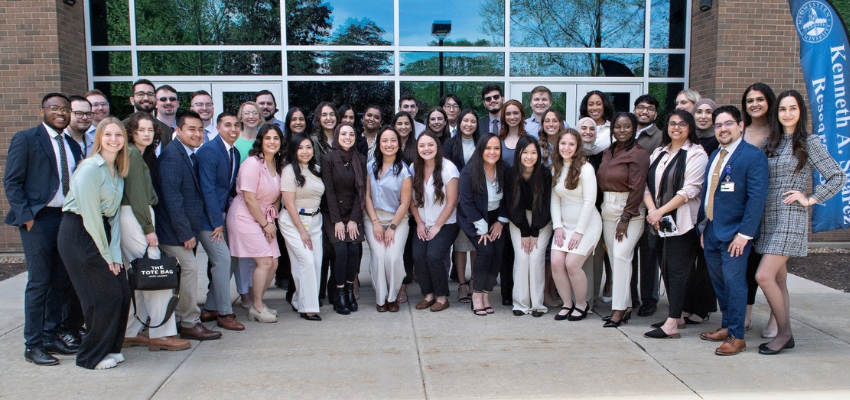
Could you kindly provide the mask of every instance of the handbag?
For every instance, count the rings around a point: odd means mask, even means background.
[[[174,312],[179,301],[180,277],[180,268],[176,258],[161,253],[161,259],[151,259],[148,255],[149,246],[145,249],[143,257],[132,260],[127,270],[129,285],[133,292],[131,298],[134,310],[134,317],[146,327],[151,328],[158,328],[166,323]],[[136,313],[137,309],[135,295],[135,290],[147,291],[166,290],[174,288],[174,293],[169,301],[164,319],[157,325],[153,326],[141,320]]]

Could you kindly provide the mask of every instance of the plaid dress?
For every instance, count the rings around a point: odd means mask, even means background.
[[[784,193],[791,190],[796,190],[805,193],[814,167],[824,177],[824,183],[814,187],[813,196],[821,203],[831,198],[839,192],[846,183],[846,178],[838,164],[831,156],[817,135],[812,134],[807,137],[808,160],[800,172],[795,172],[797,159],[793,154],[791,134],[784,134],[776,155],[769,158],[769,185],[768,194],[760,230],[760,236],[755,243],[755,249],[758,253],[781,255],[793,257],[802,257],[807,255],[809,221],[808,208],[796,202],[789,204],[783,203]]]

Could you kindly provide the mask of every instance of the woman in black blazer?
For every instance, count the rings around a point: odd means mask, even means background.
[[[503,247],[503,226],[508,222],[506,208],[503,200],[504,172],[501,156],[501,142],[496,135],[484,135],[477,144],[475,152],[461,174],[460,183],[460,206],[457,213],[458,222],[476,249],[477,256],[473,264],[473,284],[472,309],[476,315],[485,316],[494,312],[489,301],[489,294],[493,289],[501,267]]]

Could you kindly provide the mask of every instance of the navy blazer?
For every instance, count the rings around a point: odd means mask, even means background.
[[[487,222],[488,209],[487,211],[488,195],[486,190],[482,193],[477,193],[472,189],[471,180],[471,176],[473,172],[471,168],[465,168],[461,171],[459,183],[459,201],[457,211],[457,221],[461,229],[469,236],[473,237],[478,236],[476,228],[474,226],[474,222],[483,219]],[[506,200],[504,184],[502,188],[503,196],[498,211],[499,217],[507,219]],[[504,171],[498,171],[499,174],[504,174]],[[503,235],[508,232],[503,231]]]
[[[42,123],[38,126],[16,133],[11,140],[7,155],[4,183],[5,193],[10,207],[5,219],[5,223],[14,226],[20,226],[35,218],[36,214],[48,204],[55,196],[60,184],[60,179],[51,137]],[[60,133],[69,145],[75,166],[81,161],[83,156],[79,145],[65,133]]]
[[[724,242],[732,241],[737,233],[755,238],[759,237],[759,227],[767,197],[769,177],[768,161],[764,152],[742,139],[741,142],[732,154],[720,174],[718,186],[714,191],[714,208],[713,231],[717,238]],[[711,178],[711,166],[714,160],[719,155],[720,147],[712,153],[706,169],[703,188],[707,189]],[[705,214],[707,191],[703,189],[702,200],[698,216],[698,221],[702,221],[700,226],[704,226],[707,221]],[[726,192],[720,190],[720,184],[726,181],[727,175],[730,182],[734,183],[734,191]]]
[[[230,156],[220,135],[217,136],[198,150],[196,154],[199,166],[198,170],[200,186],[208,221],[213,229],[224,225],[223,213],[229,208],[232,198],[231,194],[235,184],[241,159],[239,150],[234,147],[236,168],[231,177],[231,165]]]
[[[489,114],[487,114],[483,117],[479,118],[478,123],[478,128],[479,135],[484,135],[491,132],[490,131],[491,128],[490,123]],[[493,134],[498,135],[498,131]]]
[[[178,139],[173,141],[163,149],[157,161],[156,176],[154,180],[154,185],[160,202],[154,209],[156,217],[156,232],[159,240],[163,245],[182,246],[184,242],[197,237],[201,230],[213,230],[205,213],[204,204],[196,171],[182,143]]]

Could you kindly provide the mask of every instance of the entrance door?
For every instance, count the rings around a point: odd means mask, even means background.
[[[569,125],[574,126],[580,115],[579,110],[581,101],[587,93],[593,90],[598,90],[608,95],[616,111],[633,111],[633,101],[643,93],[643,84],[616,84],[602,83],[598,84],[542,83],[517,83],[511,85],[511,98],[521,100],[526,110],[526,114],[530,117],[530,93],[534,87],[544,85],[552,91],[552,108],[561,112]]]

